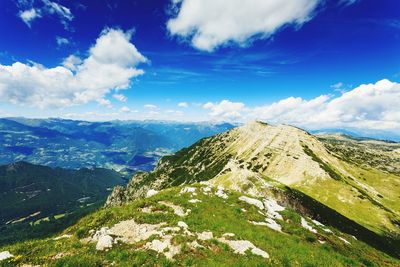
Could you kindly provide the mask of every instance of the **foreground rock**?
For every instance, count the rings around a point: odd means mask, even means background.
[[[13,255],[8,251],[2,251],[4,252],[0,252],[0,261],[7,259],[12,258],[15,256]]]

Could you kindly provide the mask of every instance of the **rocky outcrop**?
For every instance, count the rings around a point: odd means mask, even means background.
[[[0,252],[0,261],[5,260],[11,258],[12,258],[15,256],[13,255],[8,251],[2,251],[4,252]]]

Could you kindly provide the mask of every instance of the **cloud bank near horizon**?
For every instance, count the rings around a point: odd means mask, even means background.
[[[203,105],[203,109],[209,110],[209,116],[215,119],[222,120],[239,121],[261,120],[276,124],[290,124],[311,129],[334,128],[340,128],[369,130],[400,131],[400,83],[394,82],[386,79],[370,84],[363,84],[355,88],[336,97],[328,95],[322,95],[312,99],[306,100],[300,97],[291,97],[266,105],[254,107],[247,107],[244,103],[225,100],[218,103],[214,103],[210,102]]]

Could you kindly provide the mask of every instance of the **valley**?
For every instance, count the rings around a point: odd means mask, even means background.
[[[2,118],[0,122],[0,143],[4,144],[0,148],[0,164],[7,164],[19,161],[25,161],[33,164],[74,169],[99,167],[113,169],[124,174],[132,174],[139,170],[146,171],[152,170],[159,159],[163,156],[174,152],[181,148],[190,145],[199,139],[233,128],[234,125],[226,123],[215,124],[211,123],[168,123],[160,121],[127,121],[93,122],[53,119]]]

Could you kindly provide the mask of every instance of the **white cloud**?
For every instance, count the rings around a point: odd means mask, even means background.
[[[127,113],[131,112],[131,109],[129,107],[125,106],[124,106],[120,108],[119,112],[123,113]]]
[[[50,16],[54,15],[58,17],[60,21],[63,25],[65,29],[70,30],[70,23],[74,17],[70,9],[56,2],[50,1],[51,0],[29,1],[17,0],[17,5],[21,10],[18,15],[30,28],[32,20],[45,16]]]
[[[148,109],[153,110],[158,108],[158,106],[151,104],[146,104],[145,103],[144,108]]]
[[[180,102],[179,104],[178,102],[178,107],[187,108],[189,107],[189,104],[186,102]]]
[[[332,87],[330,88],[336,89],[334,90],[339,90],[344,86],[343,82],[339,82],[330,86]]]
[[[349,6],[350,5],[357,3],[359,0],[340,0],[339,3],[339,5]]]
[[[324,111],[326,102],[329,100],[329,96],[323,95],[308,101],[303,99],[299,97],[290,97],[271,104],[270,105],[266,105],[252,109],[251,116],[258,119],[266,120],[273,123],[278,123],[297,124],[311,121],[315,119],[320,114]]]
[[[54,2],[47,0],[43,0],[41,1],[45,4],[44,5],[43,9],[47,11],[50,14],[54,14],[58,16],[65,29],[68,29],[69,25],[69,22],[73,20],[74,17],[70,10],[70,9],[55,2]]]
[[[167,110],[163,111],[167,114],[170,114],[172,116],[183,116],[184,114],[182,111],[169,109],[170,110]]]
[[[57,44],[59,47],[64,45],[68,45],[70,43],[69,39],[58,36],[56,36],[56,40]]]
[[[101,102],[107,94],[114,90],[121,90],[129,88],[131,78],[144,74],[143,70],[137,69],[137,65],[147,61],[130,41],[131,35],[120,30],[116,29],[106,29],[100,35],[95,44],[89,51],[88,57],[84,59],[71,55],[65,59],[62,66],[58,66],[51,68],[47,68],[39,64],[25,64],[17,62],[11,65],[0,65],[0,97],[1,101],[24,105],[34,106],[43,108],[51,106],[56,107],[63,107],[95,101]]]
[[[215,103],[209,102],[203,105],[203,108],[211,111],[209,115],[219,120],[238,120],[243,118],[242,112],[246,111],[245,104],[238,102],[232,102],[228,100],[223,100],[219,103]]]
[[[63,60],[62,65],[68,69],[72,70],[73,71],[77,71],[79,66],[82,64],[82,59],[77,56],[73,55],[71,55],[69,56]]]
[[[173,11],[177,11],[176,17],[170,19],[167,23],[167,27],[170,33],[190,40],[192,45],[199,50],[212,51],[219,46],[230,43],[236,43],[240,45],[246,45],[250,39],[259,39],[268,38],[281,28],[287,25],[291,25],[299,27],[312,18],[313,13],[321,0],[249,0],[245,1],[241,0],[172,0]]]
[[[108,99],[100,98],[102,99],[98,99],[97,101],[99,105],[104,106],[110,108],[112,107],[111,103]]]
[[[388,80],[382,80],[372,84],[364,84],[357,87],[336,97],[329,95],[322,95],[312,99],[308,100],[298,97],[291,97],[266,105],[254,107],[246,107],[243,103],[224,100],[218,103],[207,103],[202,107],[211,111],[209,114],[212,118],[219,120],[235,120],[246,121],[255,119],[264,121],[275,124],[288,124],[310,129],[337,128],[366,130],[382,130],[396,133],[400,132],[400,83],[392,82]]]
[[[113,95],[113,99],[114,98],[121,102],[125,102],[127,101],[127,97],[126,96],[122,94],[117,94],[117,93]]]
[[[267,121],[273,123],[283,123],[292,124],[313,129],[340,127],[347,128],[400,131],[400,84],[386,80],[382,80],[374,84],[364,84],[335,98],[325,95],[309,100],[291,97],[271,104],[255,108],[251,110],[250,117]]]
[[[31,26],[31,22],[37,18],[39,18],[41,17],[40,10],[34,9],[36,8],[31,8],[31,9],[19,12],[19,17],[23,20],[25,24],[29,27]]]

